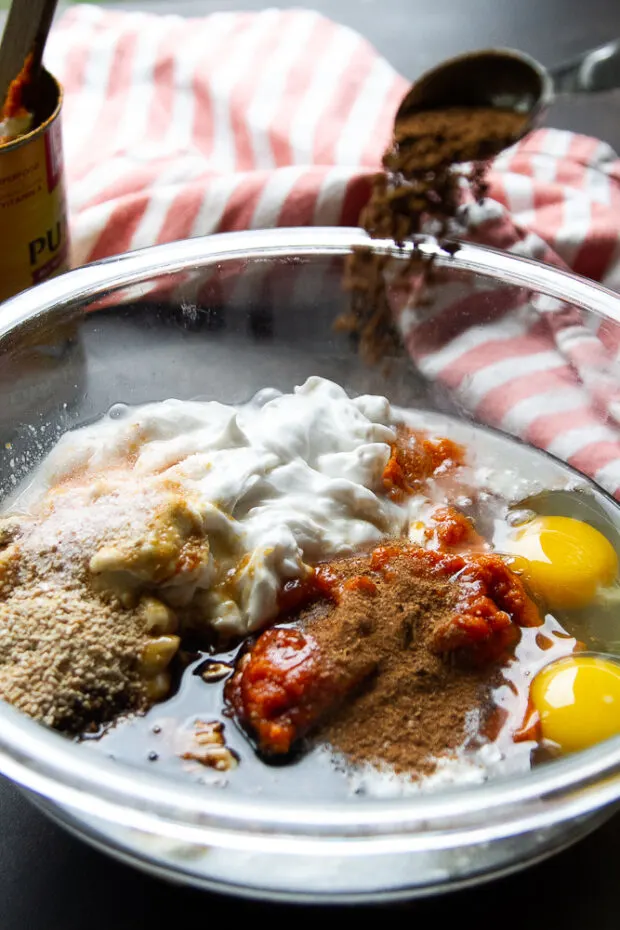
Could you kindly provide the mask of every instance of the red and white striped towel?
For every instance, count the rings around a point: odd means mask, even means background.
[[[201,19],[113,12],[85,4],[67,11],[50,39],[46,63],[66,88],[63,127],[75,264],[164,241],[228,230],[295,225],[356,225],[372,174],[389,139],[395,111],[408,83],[356,33],[307,10],[266,10],[260,13],[216,13]],[[409,315],[406,335],[417,364],[428,377],[445,382],[478,417],[548,449],[590,475],[620,498],[620,326],[586,328],[577,311],[560,307],[524,307],[517,315],[498,305],[495,320],[482,326],[456,306],[445,310],[461,323],[442,328]],[[579,135],[550,129],[538,131],[497,159],[490,174],[490,198],[483,208],[471,207],[469,237],[519,254],[559,263],[620,290],[620,162],[607,144]]]

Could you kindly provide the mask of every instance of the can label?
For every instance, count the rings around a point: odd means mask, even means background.
[[[60,118],[57,112],[51,121],[45,123],[24,140],[0,147],[0,301],[67,269],[68,255],[68,236]]]

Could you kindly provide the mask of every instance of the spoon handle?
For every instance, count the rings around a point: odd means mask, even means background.
[[[4,100],[10,83],[20,71],[28,54],[33,51],[35,70],[38,69],[57,4],[57,0],[13,0],[8,16],[0,48],[0,107]]]
[[[551,71],[556,94],[575,94],[600,92],[620,88],[620,40],[616,40],[600,47],[586,52],[576,60]]]

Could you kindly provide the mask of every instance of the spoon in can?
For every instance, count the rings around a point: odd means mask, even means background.
[[[28,55],[32,55],[32,74],[35,79],[40,67],[46,42],[57,6],[57,0],[13,0],[10,9],[0,45],[0,108],[4,102],[10,83],[15,79],[22,68]],[[33,79],[33,84],[38,83]]]
[[[419,113],[450,108],[485,108],[522,114],[524,119],[517,124],[512,140],[497,139],[495,151],[488,151],[489,156],[498,154],[508,145],[517,141],[539,125],[547,109],[557,95],[591,93],[620,87],[620,40],[587,52],[574,61],[551,72],[529,55],[516,50],[504,48],[490,49],[467,53],[447,60],[422,75],[413,85],[400,104],[395,120],[397,126]]]

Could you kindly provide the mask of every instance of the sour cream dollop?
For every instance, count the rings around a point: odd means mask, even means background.
[[[419,513],[420,501],[393,502],[384,492],[381,478],[395,440],[394,424],[399,420],[386,398],[366,395],[351,399],[338,384],[313,376],[288,395],[265,389],[247,404],[236,407],[218,403],[169,400],[133,408],[117,406],[100,421],[64,435],[52,451],[18,502],[21,509],[35,509],[59,486],[77,482],[82,488],[97,481],[97,507],[109,486],[116,510],[115,523],[124,520],[122,508],[127,507],[127,527],[134,532],[131,514],[137,488],[180,489],[194,523],[208,539],[204,557],[210,563],[179,572],[160,586],[159,595],[173,605],[192,604],[202,621],[228,633],[243,634],[260,627],[278,612],[278,593],[286,581],[305,577],[312,563],[348,553],[389,536],[408,535],[410,521]],[[80,506],[88,508],[89,495],[80,495]]]

